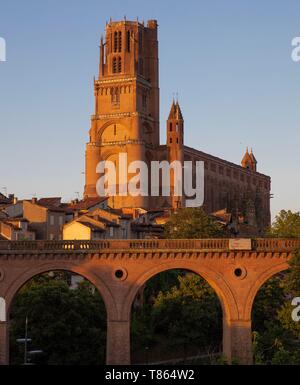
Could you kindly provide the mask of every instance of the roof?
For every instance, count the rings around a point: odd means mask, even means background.
[[[61,204],[61,197],[49,197],[47,198],[42,198],[37,201],[37,205],[38,204],[45,207],[52,207],[54,206],[59,207]]]
[[[237,170],[239,170],[245,172],[250,172],[260,177],[262,177],[266,179],[271,180],[271,177],[267,175],[261,173],[257,171],[245,170],[245,168],[239,165],[215,156],[204,152],[199,150],[185,145],[184,147],[184,151],[186,152],[190,152],[194,154],[207,159],[208,160],[214,161],[218,163],[222,163],[224,166],[233,167]]]
[[[133,218],[133,209],[130,209],[132,212],[128,212],[129,209],[117,209],[110,208],[109,211],[111,213],[119,216],[121,220],[122,219],[131,219]]]
[[[8,226],[13,229],[17,231],[20,231],[21,229],[16,223],[17,221],[14,222],[13,220],[12,222],[5,220],[1,220],[3,221],[0,221],[1,222],[7,226]]]
[[[81,221],[77,220],[79,221],[74,221],[81,224],[89,228],[94,231],[99,231],[104,232],[105,230],[100,224],[98,225],[95,223],[93,223],[85,221]]]
[[[88,210],[93,207],[104,202],[108,200],[108,197],[98,197],[94,198],[87,198],[74,204],[73,205],[72,203],[68,206],[74,210]]]
[[[25,218],[20,216],[16,216],[18,217],[6,218],[3,220],[6,222],[25,222],[29,223],[29,221]]]
[[[12,203],[12,199],[10,195],[10,197],[6,197],[4,194],[0,193],[0,204],[4,204],[6,205]]]

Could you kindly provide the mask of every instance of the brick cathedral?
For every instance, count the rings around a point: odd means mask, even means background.
[[[204,181],[205,194],[204,208],[207,213],[222,211],[237,216],[243,217],[246,222],[262,230],[270,225],[270,197],[271,181],[270,177],[257,172],[257,162],[252,151],[246,151],[240,166],[184,145],[184,119],[178,102],[173,101],[166,126],[167,144],[160,144],[159,97],[158,26],[156,20],[149,20],[146,26],[141,22],[124,20],[116,22],[111,21],[106,25],[106,39],[101,38],[100,53],[99,78],[94,82],[95,104],[95,113],[91,119],[90,139],[86,147],[86,181],[84,194],[85,198],[97,197],[96,184],[100,176],[96,171],[97,164],[105,159],[114,162],[118,168],[119,153],[127,153],[128,163],[141,159],[149,165],[154,160],[171,162],[175,160],[186,161],[204,161],[205,172]],[[171,195],[170,197],[122,197],[118,196],[109,198],[109,205],[114,208],[143,208],[147,210],[172,207],[177,208],[184,205],[184,200]]]

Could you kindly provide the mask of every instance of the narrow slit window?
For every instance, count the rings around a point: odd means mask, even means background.
[[[130,52],[130,47],[131,49],[130,44],[131,35],[130,31],[127,31],[127,51]]]
[[[121,52],[122,50],[122,32],[118,32],[118,51]]]

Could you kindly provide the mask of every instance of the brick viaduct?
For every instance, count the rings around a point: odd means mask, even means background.
[[[73,272],[82,276],[94,284],[99,291],[105,304],[107,313],[107,365],[130,364],[130,321],[132,304],[139,289],[150,279],[157,274],[172,269],[185,269],[200,275],[213,287],[222,305],[223,313],[223,351],[228,360],[235,359],[244,364],[252,364],[251,312],[254,300],[259,288],[272,276],[288,268],[288,260],[292,257],[294,249],[300,246],[300,240],[276,239],[247,239],[241,240],[219,239],[199,240],[145,240],[79,241],[19,241],[0,241],[0,364],[9,364],[9,316],[11,303],[18,290],[29,280],[39,274],[54,270],[64,270]]]

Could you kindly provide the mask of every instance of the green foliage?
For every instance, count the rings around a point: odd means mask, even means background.
[[[175,286],[169,291],[165,293],[160,292],[154,303],[153,310],[154,325],[157,332],[168,335],[170,342],[175,345],[186,343],[196,343],[205,346],[217,343],[220,338],[220,332],[222,329],[220,322],[222,317],[219,301],[211,287],[202,279],[198,276],[193,274],[178,277],[179,286]]]
[[[269,365],[273,363],[274,357],[279,357],[279,352],[286,352],[292,354],[295,350],[295,343],[291,333],[287,329],[286,331],[277,319],[275,321],[271,320],[265,323],[265,327],[261,333],[257,332],[254,332],[253,345],[254,352],[255,364],[259,365],[263,364],[267,364]],[[286,362],[287,365],[290,362]]]
[[[140,312],[135,309],[132,318],[132,338],[134,349],[142,348],[146,346],[152,347],[158,344],[165,344],[169,351],[173,351],[175,347],[183,351],[186,347],[193,346],[197,346],[198,351],[206,352],[206,350],[219,352],[222,339],[222,310],[218,299],[213,289],[200,277],[192,273],[182,272],[175,271],[164,273],[164,280],[169,281],[166,277],[170,272],[169,283],[172,282],[175,274],[177,275],[176,284],[167,288],[157,293],[157,289],[155,285],[151,286],[151,280],[149,284],[148,294],[149,298]],[[154,289],[152,297],[150,287]]]
[[[285,292],[283,281],[283,274],[278,274],[266,282],[259,291],[257,295],[253,306],[252,317],[252,329],[260,333],[264,331],[266,327],[270,320],[275,321],[278,314],[279,309],[283,306],[286,301],[286,297]]]
[[[100,296],[88,282],[84,281],[75,289],[71,289],[66,281],[67,276],[57,275],[53,278],[48,275],[43,275],[35,278],[27,283],[19,292],[13,302],[11,313],[11,355],[13,364],[19,364],[23,362],[23,355],[24,345],[16,342],[16,338],[24,338],[25,319],[28,314],[28,336],[33,340],[28,349],[35,348],[43,350],[43,363],[52,364],[100,364],[104,362],[105,352],[106,314],[104,305]]]
[[[285,273],[284,284],[284,288],[287,296],[292,297],[299,297],[300,295],[300,250],[295,250],[293,254],[293,258],[289,261],[289,266],[290,266],[289,270]]]
[[[171,239],[188,239],[215,238],[224,236],[224,232],[219,224],[204,212],[203,208],[181,208],[176,213],[172,214],[169,220],[165,226],[165,237]]]
[[[292,298],[300,295],[300,259],[299,252],[295,251],[295,256],[290,262],[290,269],[286,272],[279,274],[268,281],[260,290],[256,298],[253,309],[254,350],[256,364],[300,364],[300,355],[299,351],[300,343],[300,323],[293,320],[291,315],[293,310],[291,303]]]
[[[268,235],[272,237],[285,238],[300,238],[300,213],[298,212],[294,213],[288,209],[288,211],[282,210],[276,217],[268,233]]]

